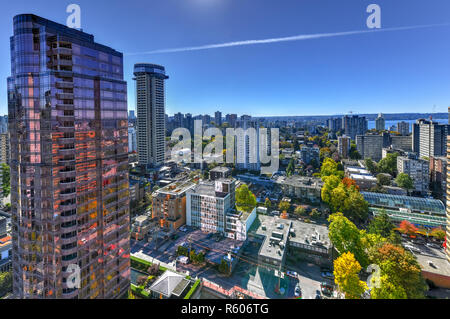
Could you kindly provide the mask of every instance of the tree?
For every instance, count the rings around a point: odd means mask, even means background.
[[[316,208],[312,209],[312,210],[310,214],[310,216],[312,219],[316,219],[320,218],[321,214],[321,212]]]
[[[431,232],[430,235],[442,241],[445,240],[446,236],[446,232],[440,227],[436,227],[438,228],[434,228]]]
[[[331,204],[332,195],[332,191],[341,183],[341,179],[337,176],[333,175],[332,175],[321,177],[324,182],[324,184],[321,191],[321,199],[326,203],[329,205]]]
[[[356,181],[350,178],[345,177],[342,179],[342,183],[348,188],[351,188],[349,187],[353,186],[358,190],[359,190],[359,186],[356,183]]]
[[[377,170],[377,166],[375,162],[370,158],[366,158],[368,159],[365,159],[365,165],[368,170],[373,174],[376,174]]]
[[[408,174],[404,173],[400,173],[395,180],[398,186],[408,191],[412,190],[414,187],[414,183],[412,179]]]
[[[396,151],[395,153],[391,153],[387,154],[385,158],[379,161],[378,166],[378,171],[381,173],[391,174],[389,175],[394,176],[397,174],[397,158],[399,155]]]
[[[10,292],[12,292],[12,273],[10,272],[3,272],[1,273],[0,274],[0,297]]]
[[[380,276],[380,287],[376,287],[371,290],[371,299],[407,299],[407,295],[403,287],[399,286],[396,285],[390,282],[388,276]]]
[[[341,255],[347,252],[351,252],[362,266],[365,267],[368,265],[368,257],[365,251],[364,246],[361,239],[362,239],[360,230],[347,218],[341,213],[336,213],[329,216],[329,236],[330,240],[339,253]]]
[[[404,234],[411,236],[415,235],[418,230],[418,228],[416,227],[411,223],[408,221],[404,220],[400,223],[399,227],[399,231]]]
[[[302,205],[301,207],[300,205],[296,207],[295,212],[296,215],[305,216],[306,214],[306,210]]]
[[[229,264],[223,259],[222,259],[218,269],[219,271],[220,272],[224,274],[229,274]]]
[[[422,276],[420,266],[414,256],[414,255],[407,251],[402,247],[394,245],[390,243],[386,243],[370,254],[370,262],[379,266],[382,278],[380,288],[374,288],[372,293],[377,297],[389,293],[394,296],[403,295],[403,291],[394,287],[401,287],[406,295],[407,299],[413,299],[424,298],[424,293],[426,290],[426,285]]]
[[[351,145],[349,154],[349,158],[353,160],[357,160],[361,159],[361,156],[357,150],[357,148],[356,144],[352,142]]]
[[[388,186],[391,184],[391,180],[389,176],[389,175],[383,173],[379,173],[381,174],[378,174],[376,178],[377,178],[377,182],[379,185]]]
[[[287,212],[288,211],[290,207],[290,203],[287,201],[281,201],[278,206],[279,210],[283,212]]]
[[[376,234],[381,236],[387,238],[390,236],[393,231],[395,227],[393,223],[391,221],[385,210],[384,209],[381,213],[374,217],[370,222],[368,226],[368,231],[372,234]]]
[[[361,266],[354,256],[351,252],[348,252],[343,254],[334,261],[334,270],[335,282],[338,286],[341,291],[345,293],[345,297],[348,299],[360,299],[365,290],[369,289],[368,288],[365,282],[360,280],[358,275],[361,270]]]
[[[295,169],[294,160],[295,159],[291,158],[288,165],[286,170],[286,174],[288,177],[292,175],[293,174]]]
[[[255,195],[251,192],[246,184],[242,184],[241,186],[236,189],[236,205],[238,208],[247,212],[251,212],[256,206],[257,203]]]
[[[325,158],[322,165],[321,170],[321,174],[322,178],[327,176],[331,176],[333,175],[338,177],[341,179],[343,178],[344,172],[339,170],[338,165],[333,159],[329,158]]]
[[[270,209],[272,206],[272,204],[269,198],[266,198],[265,201],[264,206],[268,209]]]

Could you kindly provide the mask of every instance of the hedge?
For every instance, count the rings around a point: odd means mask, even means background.
[[[200,284],[200,279],[198,279],[198,281],[197,279],[191,288],[184,298],[185,299],[190,299],[190,298],[197,289],[197,288]]]

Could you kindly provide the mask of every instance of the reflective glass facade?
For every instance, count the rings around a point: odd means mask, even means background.
[[[128,290],[130,277],[128,157],[127,87],[123,79],[123,61],[122,54],[112,49],[94,42],[93,36],[64,26],[36,16],[27,14],[16,16],[14,20],[14,34],[11,38],[11,75],[8,79],[8,93],[9,127],[11,139],[11,192],[13,235],[13,293],[20,298],[112,298],[120,296]],[[71,274],[67,268],[78,264],[80,271],[80,288],[71,288],[68,278]]]

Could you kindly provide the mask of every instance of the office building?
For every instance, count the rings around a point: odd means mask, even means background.
[[[351,145],[351,139],[347,136],[343,135],[345,136],[339,136],[338,139],[338,153],[341,158],[348,158],[350,153]]]
[[[136,84],[137,133],[137,145],[139,161],[139,165],[150,167],[157,167],[163,165],[165,158],[165,81],[168,77],[165,73],[165,68],[159,65],[144,63],[140,63],[134,65],[134,73]]]
[[[402,121],[397,123],[397,131],[400,135],[405,136],[409,135],[410,131],[410,124],[406,122]]]
[[[376,119],[375,122],[375,127],[377,131],[384,131],[385,129],[385,121],[384,117],[382,113],[380,113]]]
[[[414,183],[414,187],[413,191],[423,194],[427,193],[429,190],[429,184],[430,180],[429,169],[430,165],[428,160],[418,159],[415,153],[408,153],[408,156],[401,156],[397,157],[397,170],[399,174],[404,173],[410,176]]]
[[[445,189],[446,195],[446,207],[447,215],[446,236],[446,246],[445,251],[447,258],[447,259],[450,264],[450,244],[449,246],[450,240],[450,171],[448,165],[447,167],[447,176],[446,191]],[[448,136],[447,138],[447,158],[449,158],[450,156],[450,139]],[[449,114],[449,123],[450,121],[450,107],[448,108]]]
[[[374,135],[368,134],[370,135],[360,135],[356,136],[356,140],[357,150],[363,159],[371,158],[374,161],[378,161],[382,159],[382,151],[384,143],[384,139],[383,135]]]
[[[128,167],[127,85],[123,78],[123,54],[95,42],[94,36],[30,14],[14,16],[14,35],[10,38],[11,52],[11,75],[8,79],[8,104],[10,140],[12,236],[13,293],[16,298],[61,298],[65,299],[118,298],[127,293],[130,283],[130,265]],[[67,281],[73,271],[69,267],[80,267],[80,288]]]
[[[363,135],[367,132],[368,128],[368,123],[365,117],[361,117],[356,115],[351,115],[353,116],[344,116],[342,119],[342,128],[344,132],[345,135],[350,137],[354,141],[356,137],[358,135]]]
[[[233,179],[222,179],[224,180],[209,181],[201,182],[187,192],[186,209],[186,224],[200,229],[205,232],[226,234],[226,218],[227,214],[231,214],[235,206],[235,187],[236,181]]]

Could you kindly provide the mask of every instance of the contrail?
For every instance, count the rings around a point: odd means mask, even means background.
[[[450,25],[446,23],[444,24],[439,24],[423,25],[399,27],[381,29],[365,30],[352,31],[332,33],[326,33],[302,35],[298,35],[286,37],[274,38],[255,40],[248,40],[204,45],[187,47],[163,49],[143,52],[132,53],[124,54],[129,56],[136,55],[146,55],[162,53],[171,53],[193,51],[214,49],[221,48],[240,46],[263,44],[294,41],[298,41],[314,39],[335,37],[380,32],[387,32],[418,29],[437,27]]]

